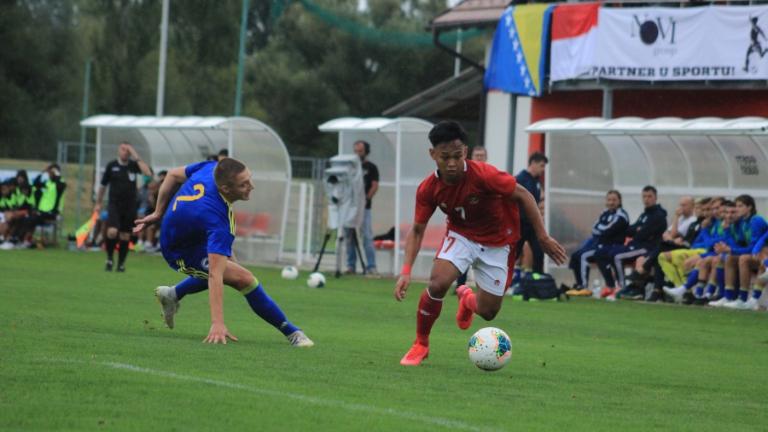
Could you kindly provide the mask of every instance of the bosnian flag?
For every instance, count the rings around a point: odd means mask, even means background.
[[[586,77],[594,63],[597,38],[597,32],[599,3],[588,3],[586,4],[566,4],[555,7],[552,19],[551,42],[551,58],[550,81],[556,81]]]

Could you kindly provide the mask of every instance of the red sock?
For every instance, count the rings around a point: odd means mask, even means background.
[[[472,313],[476,313],[477,307],[477,301],[476,296],[474,292],[467,292],[462,298],[462,302],[464,307],[472,311]]]
[[[443,300],[436,300],[430,297],[427,290],[425,289],[422,294],[419,301],[417,313],[417,330],[416,340],[420,345],[429,346],[429,334],[434,323],[439,317],[443,304]]]

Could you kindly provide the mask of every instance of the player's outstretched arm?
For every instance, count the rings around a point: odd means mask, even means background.
[[[396,300],[401,301],[405,298],[408,287],[410,283],[410,269],[413,264],[420,249],[426,226],[426,224],[414,224],[406,236],[405,254],[404,258],[403,269],[397,281],[394,294]]]
[[[159,222],[163,216],[170,200],[179,188],[187,179],[185,170],[185,166],[170,169],[165,178],[158,191],[158,196],[154,212],[146,216],[135,221],[136,225],[133,230],[134,233],[139,233],[148,225]]]
[[[219,254],[209,253],[209,279],[208,279],[211,320],[212,324],[208,335],[203,342],[216,344],[221,343],[226,344],[228,338],[234,341],[239,339],[230,333],[224,323],[223,312],[223,277],[226,269],[227,257]]]
[[[516,185],[513,198],[518,204],[533,228],[543,251],[558,264],[565,264],[567,257],[565,250],[554,238],[550,237],[545,228],[544,223],[535,200],[531,194],[522,186]]]

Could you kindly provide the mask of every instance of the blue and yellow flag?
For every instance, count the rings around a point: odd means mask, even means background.
[[[544,4],[531,4],[508,7],[501,17],[495,33],[489,61],[486,70],[484,80],[485,90],[499,90],[520,95],[533,96],[541,95],[547,67],[551,17],[554,5]]]

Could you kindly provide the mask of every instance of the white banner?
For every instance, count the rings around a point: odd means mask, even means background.
[[[577,78],[604,78],[622,80],[661,81],[742,80],[768,80],[768,6],[741,7],[713,6],[709,7],[675,8],[600,8],[594,50],[594,61],[587,75]]]

